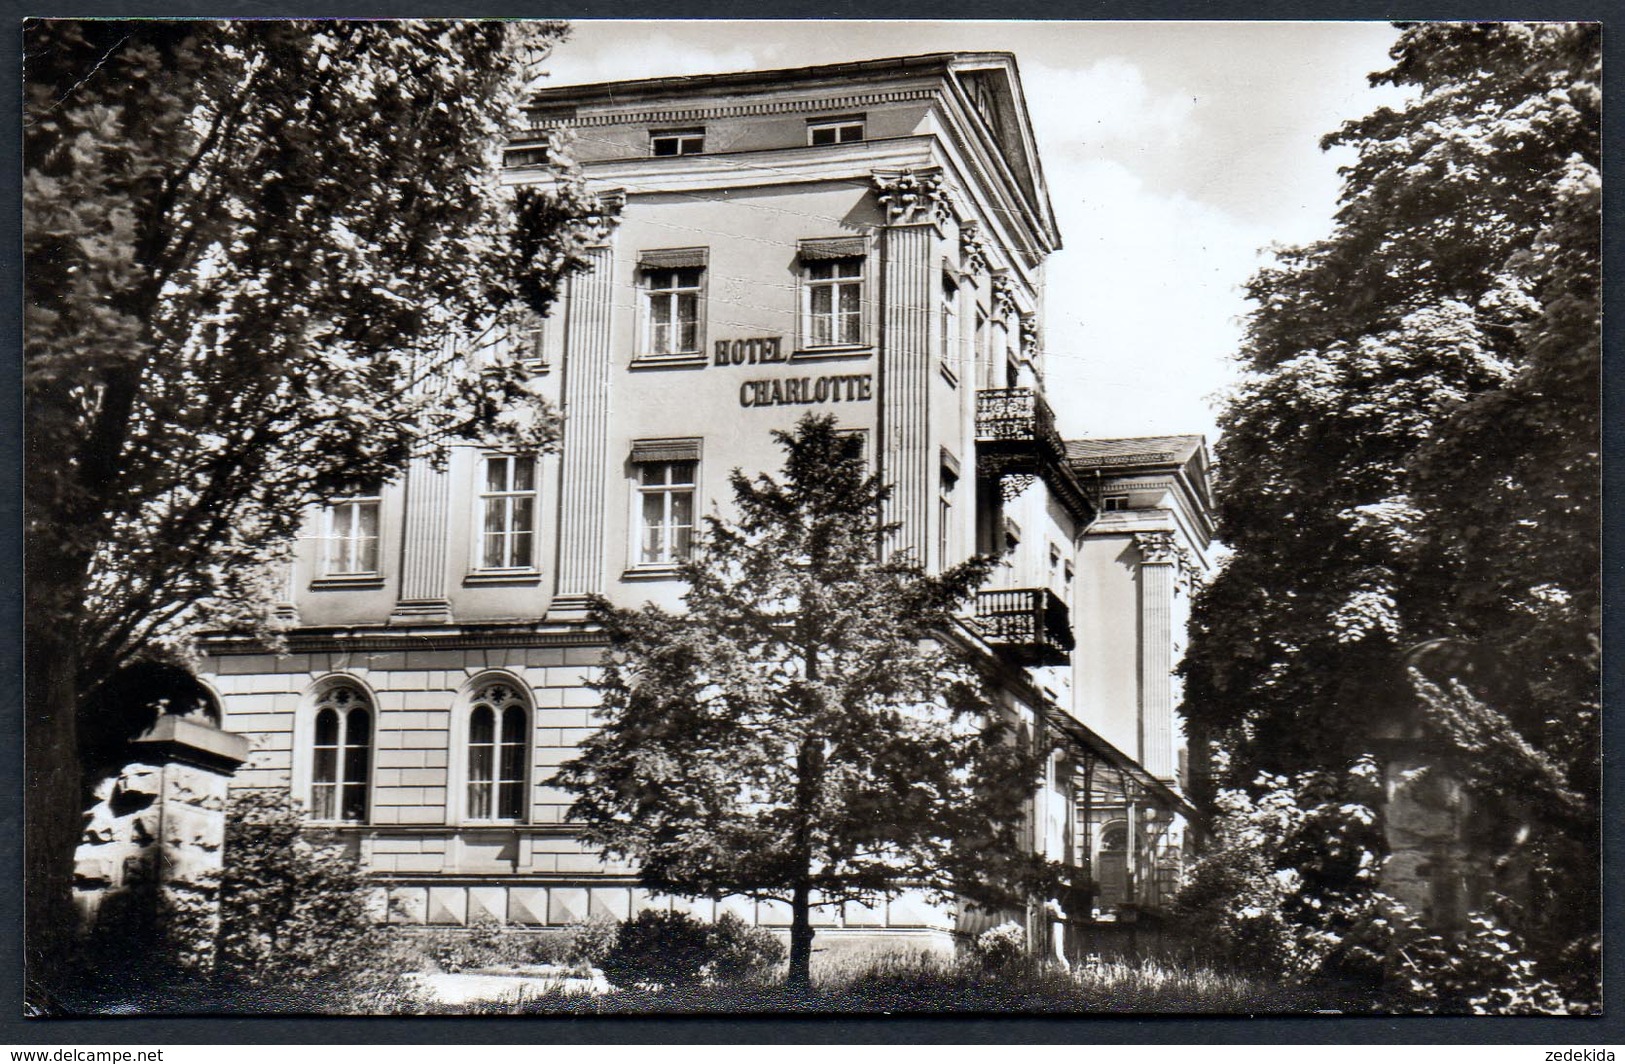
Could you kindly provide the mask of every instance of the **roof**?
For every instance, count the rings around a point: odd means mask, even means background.
[[[969,114],[963,136],[986,145],[994,170],[1001,171],[1043,246],[1032,253],[1039,259],[1060,246],[1060,237],[1044,177],[1014,53],[1003,51],[957,51],[849,61],[815,66],[726,72],[550,86],[533,91],[524,107],[533,132],[559,122],[578,122],[583,109],[611,119],[634,117],[628,109],[642,107],[676,115],[692,103],[673,107],[668,101],[688,101],[707,94],[715,98],[757,94],[791,87],[803,89],[840,85],[864,78],[915,78],[931,76],[943,78]],[[972,98],[989,100],[987,114]],[[950,121],[949,136],[962,135]],[[734,101],[734,108],[755,106]]]
[[[1177,435],[1073,440],[1066,441],[1067,462],[1074,467],[1092,468],[1141,465],[1183,464],[1199,453],[1206,444],[1202,435]]]
[[[561,100],[582,100],[596,96],[607,102],[620,102],[631,96],[656,95],[688,91],[709,86],[723,86],[764,81],[798,80],[917,68],[944,70],[961,61],[994,60],[1015,61],[1010,52],[938,52],[923,54],[841,62],[816,66],[768,69],[752,69],[705,74],[664,76],[649,78],[549,86],[532,91],[530,107]]]

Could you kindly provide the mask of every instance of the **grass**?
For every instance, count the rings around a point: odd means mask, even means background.
[[[810,993],[796,994],[775,980],[653,989],[618,989],[597,996],[553,990],[505,1002],[473,1004],[453,1011],[482,1015],[579,1015],[737,1013],[862,1014],[1200,1014],[1304,1013],[1323,1005],[1303,994],[1249,978],[1201,968],[1182,969],[1151,960],[1099,962],[1068,971],[1055,966],[1020,964],[989,972],[965,961],[949,961],[925,955],[893,955],[824,963]]]

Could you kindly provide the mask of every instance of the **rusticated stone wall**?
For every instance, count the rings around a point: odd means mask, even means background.
[[[195,717],[164,716],[133,747],[133,758],[121,771],[98,785],[76,855],[74,887],[84,932],[103,947],[162,951],[162,957],[184,968],[206,969],[212,965],[213,942],[218,925],[217,887],[222,867],[227,789],[232,772],[247,756],[248,742]]]

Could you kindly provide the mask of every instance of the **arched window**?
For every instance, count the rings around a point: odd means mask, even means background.
[[[362,822],[367,818],[372,728],[371,701],[357,685],[339,682],[327,687],[318,698],[315,717],[310,801],[312,818],[316,820]]]
[[[1110,854],[1119,855],[1127,852],[1127,821],[1119,820],[1108,823],[1101,829],[1100,840],[1100,851],[1102,855]]]
[[[525,795],[529,729],[527,706],[523,695],[511,684],[499,681],[477,688],[471,707],[468,726],[467,817],[472,820],[522,820],[525,816]]]

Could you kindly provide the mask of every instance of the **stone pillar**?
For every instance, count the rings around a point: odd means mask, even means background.
[[[213,945],[219,922],[217,888],[222,866],[227,788],[232,773],[248,758],[248,740],[222,730],[200,717],[165,715],[132,746],[133,760],[117,775],[99,785],[76,856],[74,889],[83,929],[99,947],[132,950],[131,959],[163,957],[186,969],[207,970],[213,964]]]
[[[1173,602],[1179,559],[1173,532],[1154,531],[1135,534],[1135,542],[1141,553],[1139,572],[1138,666],[1139,670],[1138,733],[1140,763],[1156,778],[1170,782],[1174,781],[1173,746]]]
[[[1379,878],[1380,889],[1406,906],[1428,929],[1448,932],[1465,928],[1468,913],[1480,904],[1485,893],[1494,886],[1493,856],[1474,844],[1470,830],[1475,815],[1471,796],[1447,757],[1437,745],[1418,740],[1385,742],[1383,825],[1388,852]]]
[[[443,623],[452,619],[447,591],[449,512],[449,478],[445,470],[437,470],[427,457],[413,459],[409,465],[405,482],[406,496],[400,597],[390,617],[391,623]]]
[[[563,421],[558,571],[556,592],[549,613],[568,617],[584,615],[590,597],[606,591],[606,508],[610,465],[608,447],[611,401],[612,356],[613,252],[606,230],[599,245],[587,250],[591,268],[568,279],[562,407]]]
[[[886,522],[902,525],[885,546],[888,553],[907,551],[918,565],[928,564],[934,473],[929,421],[929,397],[932,368],[932,321],[940,278],[935,268],[936,249],[949,208],[939,169],[911,171],[876,171],[873,176],[887,219],[881,240],[883,313],[880,359],[880,474],[894,488],[883,515]]]

